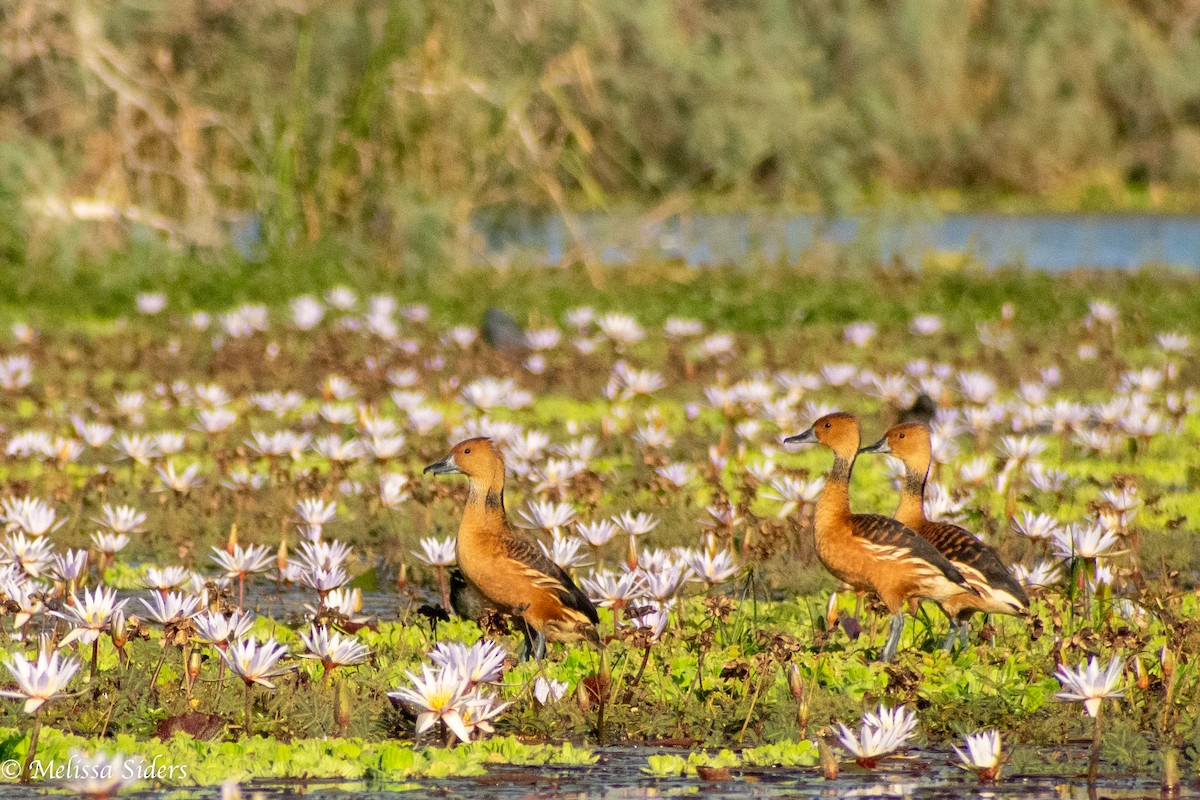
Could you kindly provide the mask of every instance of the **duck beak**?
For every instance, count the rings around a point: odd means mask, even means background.
[[[889,454],[893,452],[890,446],[886,437],[871,445],[863,447],[857,452],[860,454]]]
[[[423,474],[427,474],[431,472],[435,475],[462,474],[461,470],[456,463],[452,453],[441,460],[424,467]]]
[[[814,428],[810,428],[798,435],[786,438],[784,441],[785,444],[808,444],[819,443]]]

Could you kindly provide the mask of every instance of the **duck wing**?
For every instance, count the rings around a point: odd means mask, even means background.
[[[898,558],[916,558],[926,562],[938,570],[950,581],[963,587],[964,591],[978,595],[978,590],[970,584],[961,571],[929,541],[893,518],[875,514],[857,514],[852,517],[853,534],[875,549],[893,551]]]
[[[1027,608],[1029,599],[1022,586],[1015,579],[996,551],[966,529],[951,523],[939,522],[928,522],[920,527],[918,533],[932,544],[964,573],[970,582],[994,593],[998,590],[1011,596],[1019,608]]]
[[[541,549],[527,539],[515,535],[506,539],[504,545],[505,556],[518,564],[521,571],[539,588],[553,592],[563,605],[581,613],[594,624],[599,624],[599,617],[595,606],[562,568],[544,554]]]

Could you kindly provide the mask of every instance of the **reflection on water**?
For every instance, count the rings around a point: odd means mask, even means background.
[[[259,795],[269,799],[301,796],[326,800],[350,798],[425,800],[460,798],[464,800],[523,800],[535,798],[594,798],[606,800],[633,800],[640,798],[702,797],[735,800],[784,797],[806,800],[846,800],[850,798],[911,798],[923,800],[953,800],[961,797],[988,800],[1127,800],[1160,796],[1156,775],[1104,779],[1091,791],[1081,779],[1041,775],[1011,774],[995,787],[981,787],[970,774],[952,766],[949,751],[928,750],[909,757],[887,760],[875,771],[863,771],[851,765],[833,782],[822,779],[818,768],[735,768],[732,780],[708,784],[695,778],[654,779],[643,772],[648,756],[666,751],[657,748],[607,747],[598,749],[599,763],[585,767],[493,767],[482,777],[415,781],[404,784],[322,781],[260,782],[244,786],[244,797]],[[148,798],[166,795],[183,800],[206,800],[219,797],[219,789],[209,787],[197,789],[174,789],[161,794],[148,789],[125,794],[121,797]],[[4,797],[20,799],[46,796],[45,788],[4,786]],[[1180,798],[1200,797],[1194,786],[1184,785]]]
[[[1200,216],[1121,213],[1115,214],[981,214],[909,215],[903,218],[849,217],[830,220],[813,214],[780,215],[765,212],[673,215],[659,220],[627,215],[584,215],[572,223],[591,256],[605,263],[619,264],[651,259],[677,259],[694,266],[733,264],[756,258],[795,261],[823,241],[855,246],[887,261],[897,258],[916,264],[929,251],[968,252],[990,267],[1019,264],[1050,272],[1082,267],[1130,269],[1153,263],[1200,269]],[[509,224],[478,219],[477,226],[489,258],[502,260],[521,256],[548,264],[559,264],[569,255],[576,240],[560,217]]]

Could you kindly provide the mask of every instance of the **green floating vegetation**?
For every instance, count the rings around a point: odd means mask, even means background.
[[[697,775],[697,767],[731,768],[746,767],[813,767],[819,762],[818,744],[811,740],[779,742],[746,749],[736,752],[725,748],[716,752],[702,751],[689,753],[685,756],[677,754],[656,754],[647,757],[647,766],[642,771],[649,775],[662,778],[692,776]]]
[[[166,740],[144,739],[125,734],[99,740],[77,736],[47,727],[38,742],[37,762],[44,773],[34,772],[34,779],[52,776],[55,768],[67,768],[73,751],[124,755],[126,773],[153,785],[216,785],[227,781],[278,778],[342,779],[393,782],[416,778],[464,777],[482,775],[488,765],[502,764],[525,766],[582,766],[595,763],[597,757],[589,747],[571,744],[527,744],[513,737],[499,736],[453,748],[421,747],[398,741],[371,742],[355,738],[298,739],[288,742],[267,738],[217,742],[200,741],[180,732]],[[27,730],[0,727],[0,761],[25,758],[29,739]]]

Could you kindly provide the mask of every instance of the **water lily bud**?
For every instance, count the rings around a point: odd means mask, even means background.
[[[826,621],[828,629],[832,630],[837,626],[839,619],[839,613],[837,605],[838,598],[836,591],[830,595],[827,605],[826,616]]]
[[[196,650],[190,653],[187,668],[189,683],[194,682],[198,677],[200,673],[203,659],[200,651]]]
[[[577,686],[577,698],[580,709],[585,714],[589,712],[591,704],[589,695],[583,681],[580,681]]]
[[[1164,676],[1168,678],[1174,673],[1176,665],[1176,658],[1173,650],[1169,649],[1167,646],[1163,646],[1160,656],[1161,663]]]
[[[1149,678],[1140,658],[1135,658],[1134,662],[1135,666],[1136,680],[1137,687],[1142,690],[1146,690],[1149,686]]]
[[[288,560],[288,552],[286,539],[281,539],[277,554],[277,565],[281,576],[287,568]]]
[[[793,697],[798,703],[804,701],[805,689],[803,679],[800,673],[799,666],[793,663],[790,667],[788,673],[788,680],[789,688]]]
[[[334,721],[344,733],[348,730],[351,718],[351,711],[352,701],[349,686],[347,682],[343,681],[337,684],[334,709]]]
[[[123,611],[117,610],[112,616],[110,626],[110,634],[115,648],[122,649],[128,641],[128,637],[126,627],[126,620]]]
[[[227,553],[233,554],[238,543],[237,527],[237,523],[232,523],[230,529],[227,541],[226,547]]]

